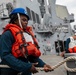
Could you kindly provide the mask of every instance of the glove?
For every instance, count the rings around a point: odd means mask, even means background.
[[[30,72],[34,73],[33,74],[38,72],[38,70],[34,67],[39,63],[33,63],[31,68],[30,71]]]

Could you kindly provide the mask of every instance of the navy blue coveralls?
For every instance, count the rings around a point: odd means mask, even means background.
[[[39,58],[33,57],[34,56],[29,56],[28,59],[22,58],[24,57],[16,58],[14,57],[11,52],[12,48],[12,44],[13,44],[15,40],[11,32],[9,30],[5,32],[1,35],[0,40],[0,55],[2,62],[1,60],[1,64],[5,64],[11,67],[12,68],[0,68],[0,75],[16,75],[20,72],[22,72],[22,75],[31,75],[30,71],[32,64],[32,63],[39,62],[38,63],[37,67],[38,66],[39,67],[43,67],[45,63]],[[31,63],[29,62],[33,62]]]
[[[65,46],[65,52],[68,53],[69,53],[68,47],[69,48],[70,39],[69,37],[66,41]]]

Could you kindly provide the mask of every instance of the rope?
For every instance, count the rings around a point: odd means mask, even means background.
[[[76,68],[71,68],[67,67],[66,61],[64,65],[66,70],[70,72],[76,72]]]
[[[64,60],[60,62],[56,65],[51,68],[53,69],[49,71],[51,71],[57,68],[63,64],[70,60],[76,60],[76,56],[71,56],[64,59]],[[76,68],[69,68],[65,65],[66,70],[72,72],[76,72]],[[7,65],[0,65],[1,68],[11,68]],[[44,71],[44,68],[37,67],[36,69],[40,71]]]
[[[66,62],[70,60],[76,60],[76,57],[75,56],[71,56],[64,59],[64,60],[60,62],[56,65],[52,67],[52,71],[53,70],[57,68],[63,64],[65,63],[65,69],[68,71],[72,72],[76,72],[76,68],[70,68],[66,66]],[[36,68],[39,70],[43,71],[45,69],[43,68]]]

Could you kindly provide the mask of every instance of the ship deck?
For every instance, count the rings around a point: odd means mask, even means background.
[[[40,58],[44,60],[45,62],[52,66],[54,66],[58,64],[59,62],[63,61],[64,58],[60,56],[55,55],[51,54],[53,55],[42,55]],[[50,72],[38,71],[40,72],[33,75],[67,75],[66,68],[65,70],[64,64],[58,67],[59,68],[53,69],[55,70]]]

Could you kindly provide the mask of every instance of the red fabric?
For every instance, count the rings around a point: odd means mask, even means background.
[[[39,57],[41,54],[40,50],[37,49],[35,45],[30,42],[29,45],[30,46],[27,46],[29,56],[30,55],[31,55]]]
[[[76,53],[76,46],[72,48],[69,48],[69,52],[72,53]]]

